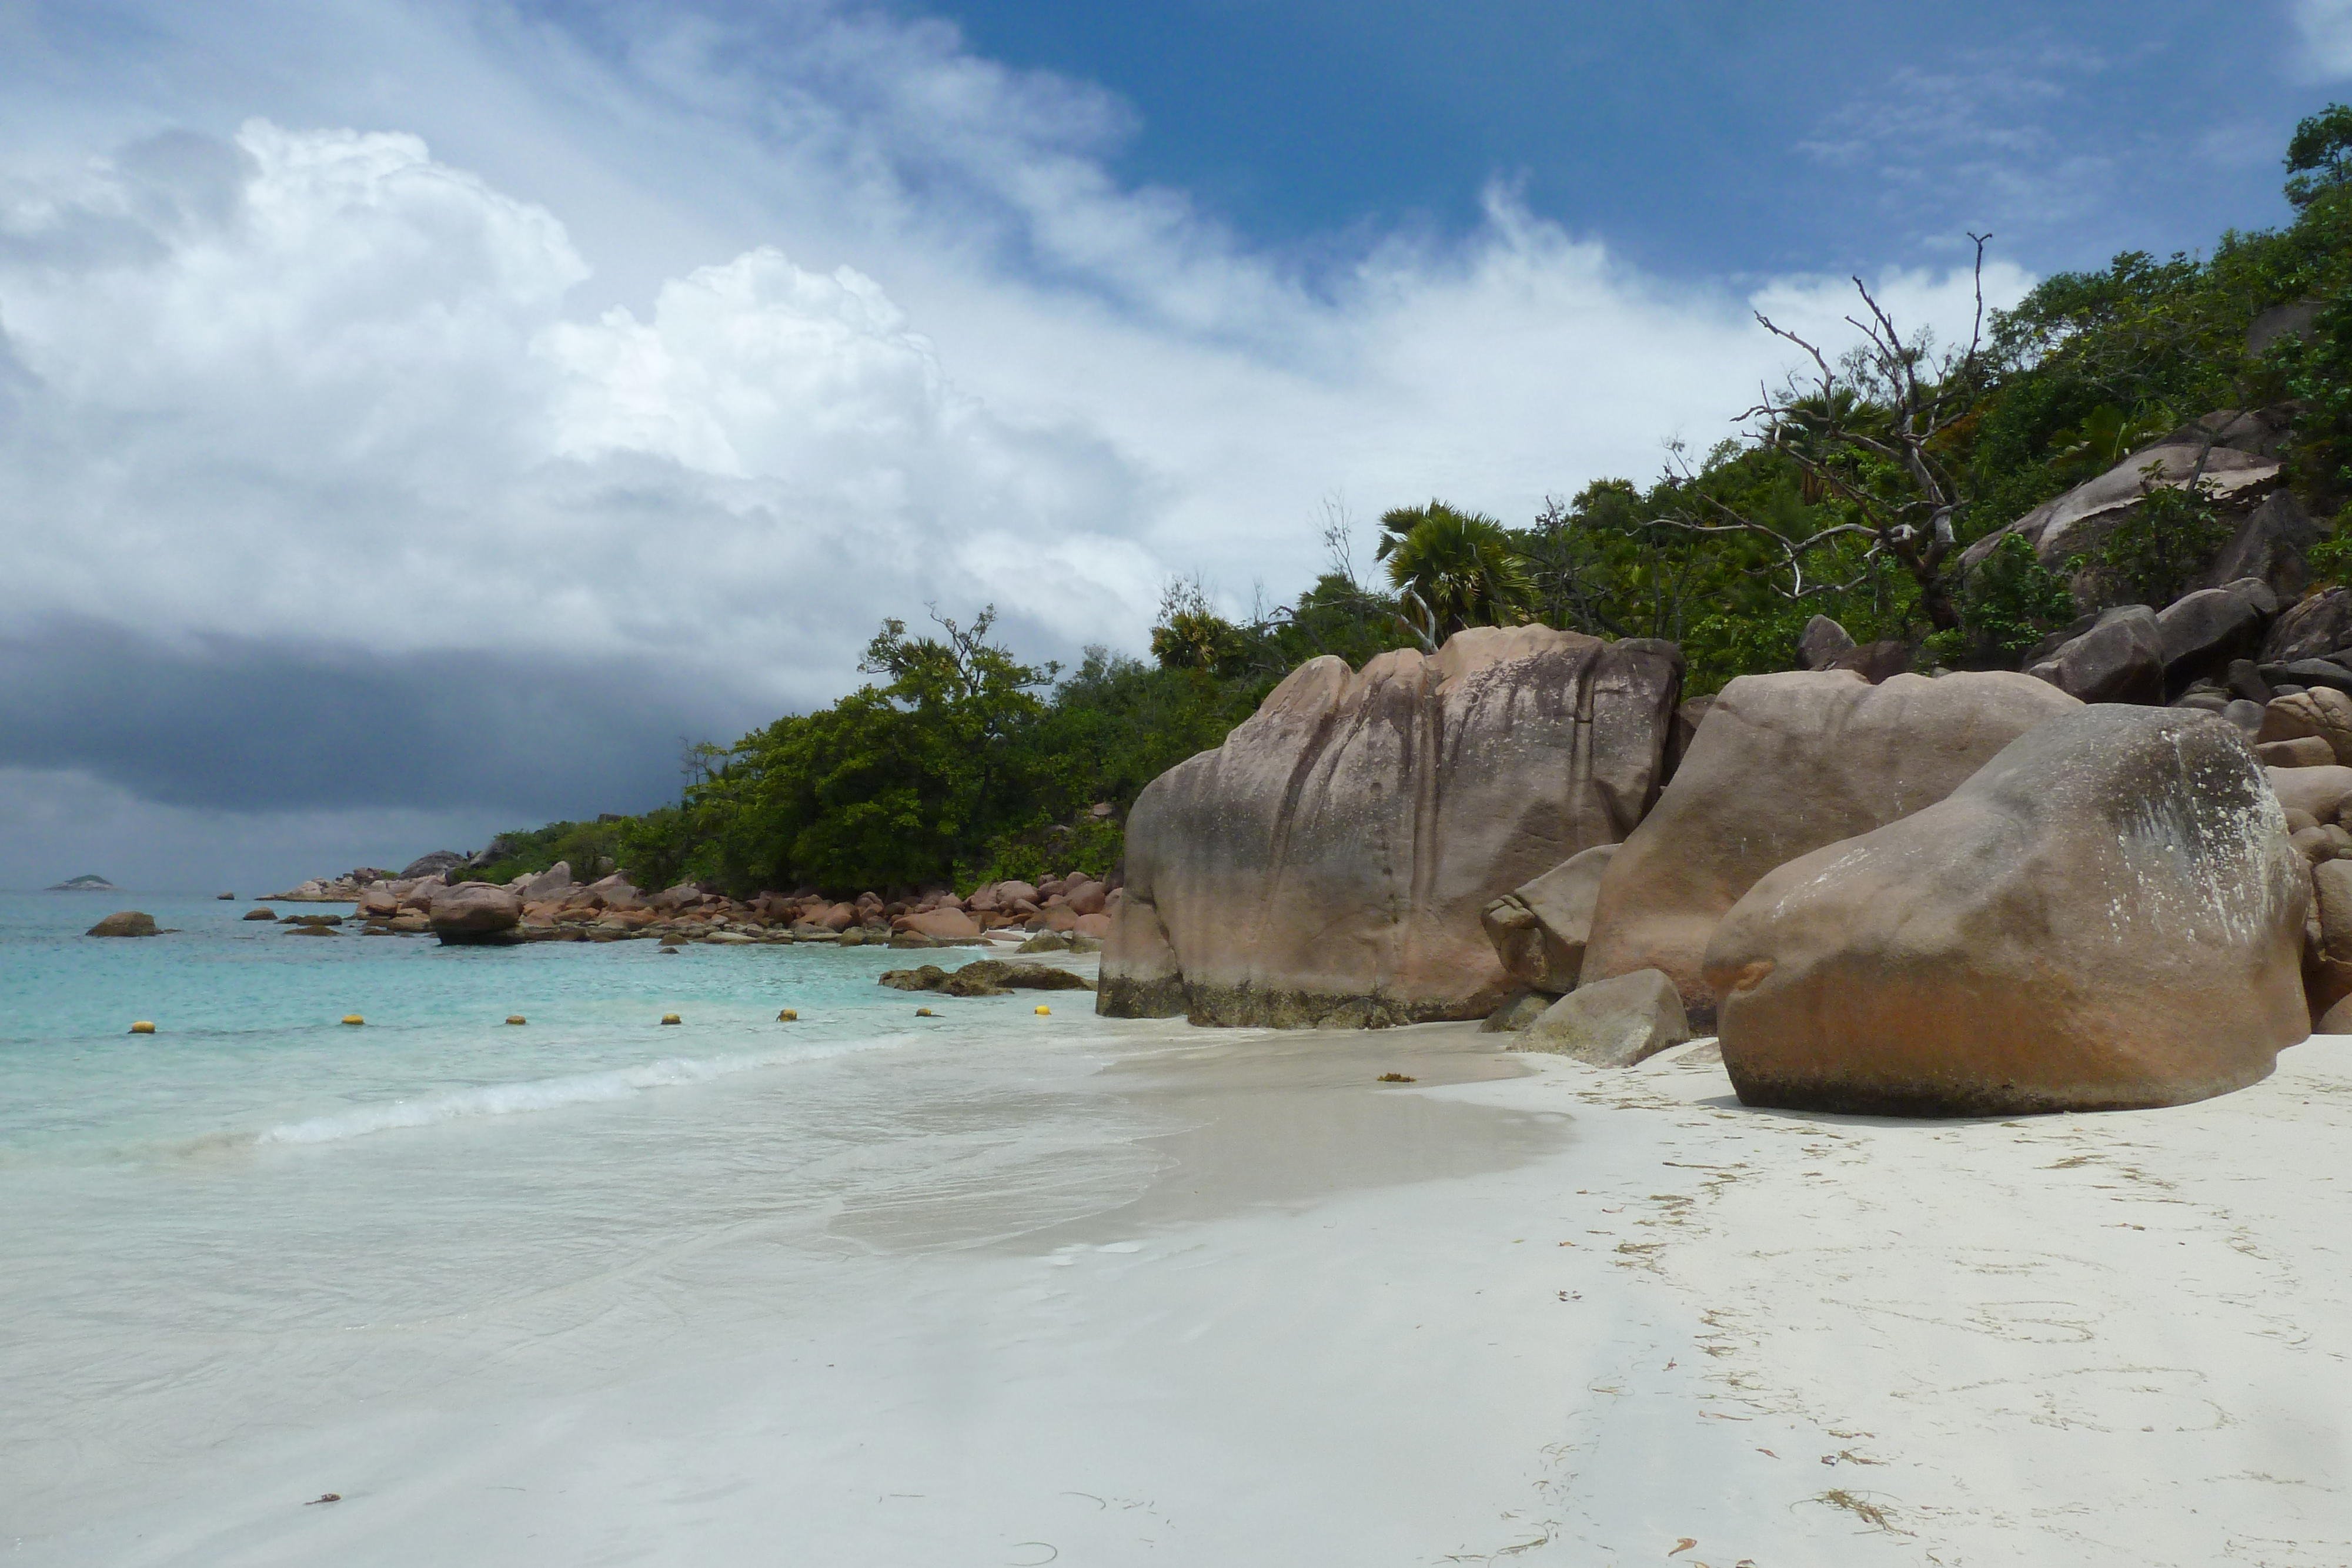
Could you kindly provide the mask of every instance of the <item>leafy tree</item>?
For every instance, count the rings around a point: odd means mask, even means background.
[[[2352,107],[2331,102],[2323,111],[2300,120],[2291,140],[2284,161],[2290,175],[2284,188],[2289,202],[2299,210],[2307,208],[2326,193],[2352,186]]]
[[[2352,505],[2348,505],[2335,517],[2330,534],[2315,544],[2307,553],[2307,563],[2316,581],[2342,586],[2352,585]]]
[[[991,606],[966,627],[933,612],[938,635],[908,636],[904,622],[887,620],[868,646],[860,671],[887,677],[814,714],[787,716],[736,744],[714,774],[686,790],[681,822],[662,847],[685,866],[729,883],[810,881],[836,887],[939,882],[992,833],[1013,824],[1041,771],[1040,759],[1024,742],[1045,709],[1034,690],[1052,681],[1055,667],[1025,665],[987,639],[996,616]]]
[[[1623,479],[1604,479],[1589,485],[1567,504],[1550,497],[1530,528],[1516,533],[1514,541],[1529,580],[1528,609],[1549,624],[1609,637],[1633,634],[1628,628],[1639,624],[1643,635],[1673,635],[1681,623],[1678,578],[1654,570],[1672,559],[1643,517],[1641,494]],[[1642,589],[1663,585],[1664,592],[1644,596]]]
[[[1164,591],[1159,616],[1149,639],[1151,653],[1163,669],[1198,669],[1213,674],[1232,674],[1248,652],[1248,641],[1242,629],[1214,613],[1198,580],[1174,579]]]
[[[2043,567],[2032,546],[2020,534],[2004,535],[1969,578],[1962,594],[1963,635],[1935,650],[1946,657],[1997,665],[2013,665],[2018,656],[2051,632],[2073,621],[2079,612],[2064,577]]]
[[[621,862],[625,820],[614,818],[593,821],[559,821],[533,830],[515,830],[499,834],[489,847],[499,852],[497,860],[455,873],[455,879],[507,883],[520,875],[535,874],[551,869],[557,862],[568,862],[576,879],[586,881],[609,873]]]
[[[2077,570],[2086,565],[2121,600],[2161,607],[2178,598],[2229,538],[2231,530],[2214,507],[2212,487],[2200,479],[2179,486],[2163,481],[2161,465],[2152,463],[2142,470],[2143,499],[2111,529],[2087,558],[2075,558]]]
[[[1382,538],[1375,554],[1386,560],[1390,581],[1398,591],[1402,614],[1425,650],[1433,653],[1450,633],[1473,625],[1508,624],[1519,620],[1534,591],[1524,564],[1513,549],[1511,537],[1498,521],[1483,514],[1464,512],[1434,499],[1423,507],[1394,509],[1381,517]]]
[[[2269,360],[2289,394],[2299,402],[2291,455],[2296,476],[2321,506],[2352,498],[2352,293],[2347,293],[2317,313],[2309,332],[2277,344]]]

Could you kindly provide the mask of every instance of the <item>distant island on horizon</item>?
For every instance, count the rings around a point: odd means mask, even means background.
[[[83,874],[50,886],[46,891],[88,892],[92,891],[119,891],[114,883],[100,876],[93,874]]]

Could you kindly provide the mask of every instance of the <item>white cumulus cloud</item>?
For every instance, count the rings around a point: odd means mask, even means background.
[[[1123,185],[1105,161],[1132,122],[1105,94],[973,57],[951,29],[807,5],[754,46],[691,18],[648,25],[604,53],[530,31],[452,28],[438,7],[354,0],[341,24],[411,94],[415,121],[358,131],[253,109],[307,97],[276,81],[183,94],[163,123],[64,155],[55,137],[0,149],[0,727],[18,796],[96,776],[187,810],[332,812],[336,767],[371,810],[454,810],[453,776],[339,753],[397,756],[446,709],[520,739],[463,790],[466,810],[539,816],[640,807],[668,760],[645,757],[648,736],[732,734],[845,689],[877,620],[998,604],[1024,653],[1066,658],[1087,642],[1139,648],[1164,575],[1200,570],[1234,600],[1302,587],[1320,566],[1319,503],[1338,493],[1361,514],[1438,494],[1512,517],[1600,476],[1652,474],[1669,435],[1704,447],[1789,360],[1729,288],[1661,284],[1493,188],[1475,232],[1450,240],[1374,235],[1339,261],[1309,267],[1257,251],[1170,192]],[[1951,339],[1970,308],[1966,271],[1881,279],[1897,310]],[[1792,278],[1756,299],[1836,335],[1845,284]],[[299,792],[257,759],[331,743],[335,768],[303,769]],[[279,27],[300,57],[306,13],[266,8],[216,25]],[[181,777],[161,785],[141,737],[173,727]],[[496,708],[454,702],[452,684],[505,690]],[[447,156],[438,126],[474,150],[476,164]],[[1996,267],[1996,304],[2029,280]]]

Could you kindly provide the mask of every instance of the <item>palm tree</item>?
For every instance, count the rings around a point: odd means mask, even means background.
[[[1534,591],[1523,560],[1512,549],[1509,537],[1498,520],[1433,500],[1424,507],[1397,508],[1383,515],[1376,557],[1387,560],[1390,580],[1399,591],[1409,627],[1431,653],[1452,632],[1472,625],[1517,623]]]

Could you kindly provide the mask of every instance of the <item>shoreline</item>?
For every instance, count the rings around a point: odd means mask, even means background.
[[[2272,1080],[2215,1101],[2158,1111],[1928,1124],[1743,1109],[1702,1041],[1622,1071],[1510,1052],[1470,1025],[1425,1025],[1370,1034],[1220,1032],[1126,1024],[1086,1087],[1136,1112],[1103,1152],[1157,1167],[1131,1199],[992,1236],[992,1195],[940,1182],[828,1225],[834,1253],[785,1266],[717,1242],[674,1282],[684,1343],[636,1360],[594,1339],[535,1343],[488,1389],[416,1385],[298,1429],[229,1437],[162,1473],[118,1478],[81,1529],[25,1540],[20,1561],[150,1563],[733,1562],[992,1563],[2312,1563],[2352,1561],[2344,1420],[2352,1378],[2335,1349],[2352,1313],[2331,1233],[2352,1136],[2352,1038],[2322,1038],[2286,1052]]]

